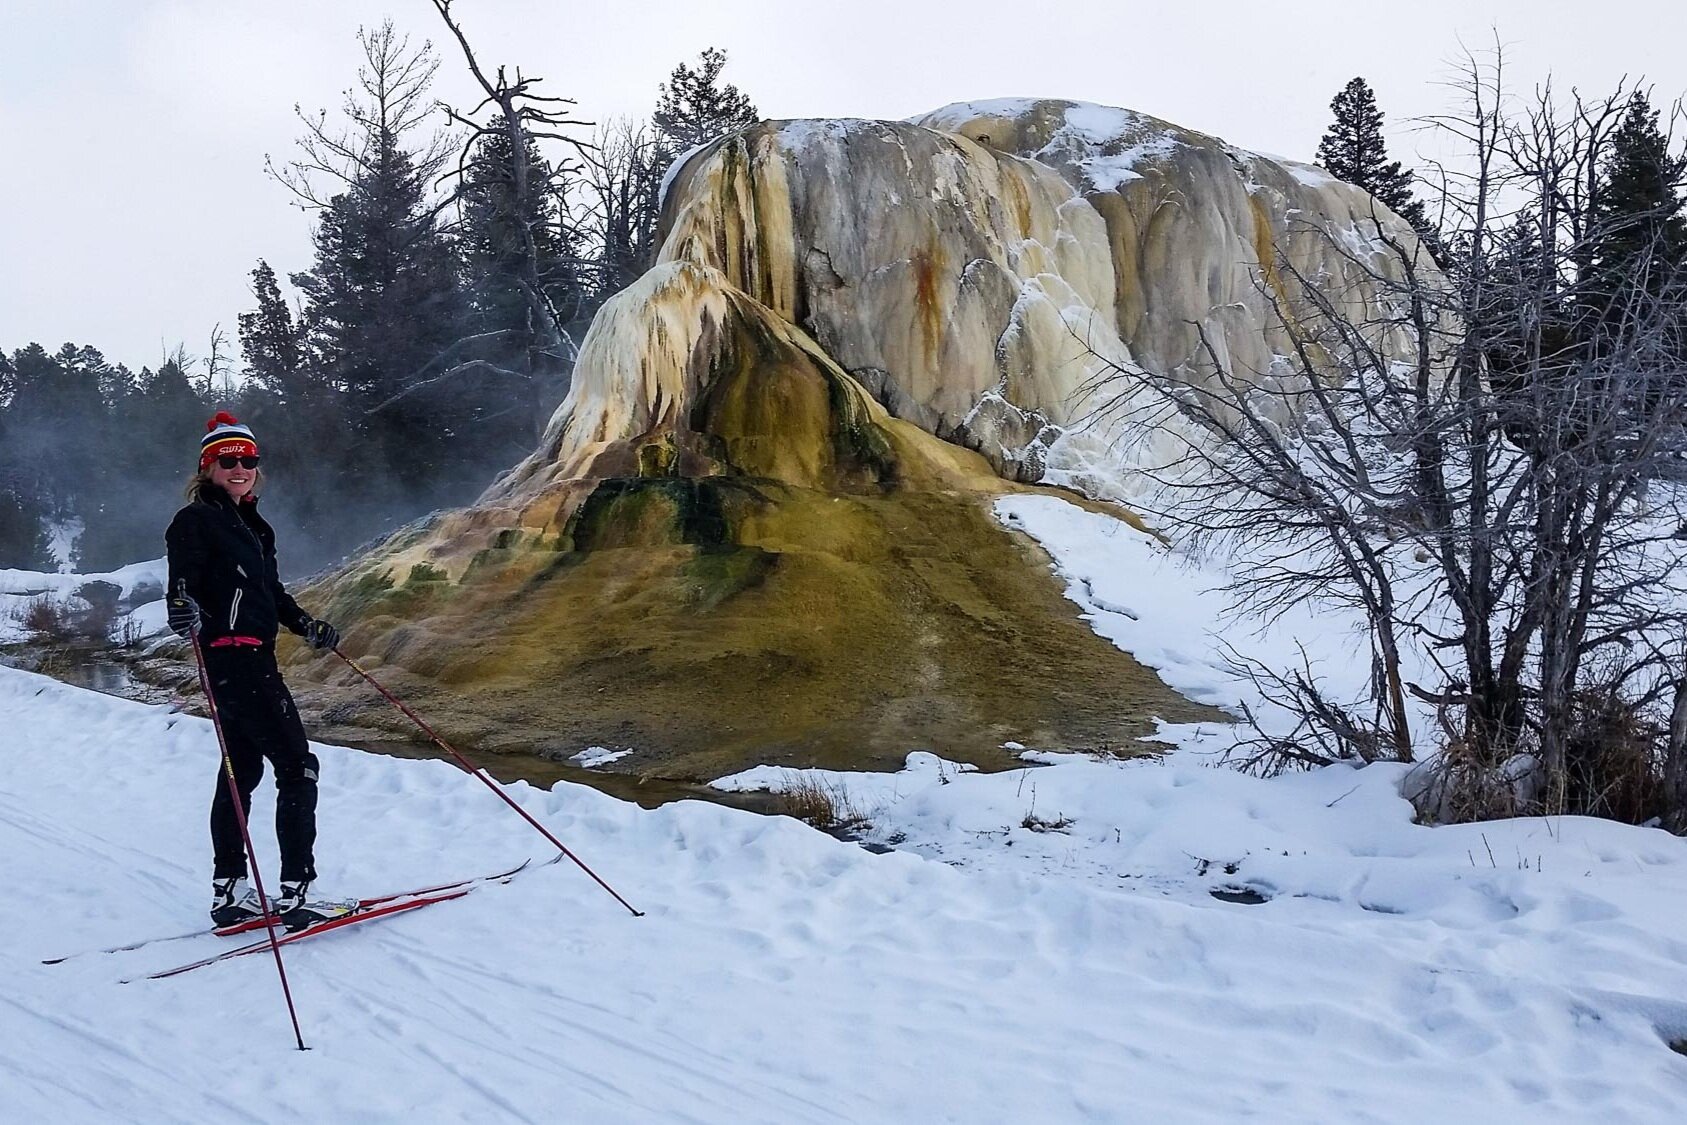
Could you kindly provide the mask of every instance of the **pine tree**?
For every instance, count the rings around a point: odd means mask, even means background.
[[[265,260],[260,259],[251,274],[253,292],[258,302],[257,309],[238,315],[238,333],[249,379],[273,394],[283,403],[301,405],[309,397],[303,335],[281,293],[274,271]]]
[[[1681,190],[1687,171],[1687,157],[1670,154],[1668,138],[1659,130],[1659,115],[1642,92],[1633,94],[1623,121],[1611,137],[1592,211],[1590,269],[1594,300],[1613,301],[1626,289],[1637,286],[1656,297],[1671,280],[1678,279],[1687,256],[1687,222]]]
[[[31,490],[56,509],[75,509],[79,498],[97,493],[104,483],[103,461],[98,458],[86,459],[73,455],[84,450],[107,448],[106,412],[100,391],[100,369],[83,362],[80,348],[68,343],[56,354],[49,354],[39,343],[31,343],[13,355],[15,386],[9,412],[12,421],[11,452],[20,470],[35,483]]]
[[[447,468],[452,434],[447,420],[430,416],[414,404],[395,409],[379,409],[408,385],[447,346],[462,335],[467,309],[455,252],[429,204],[427,177],[391,130],[375,130],[367,139],[371,149],[367,170],[327,203],[314,233],[315,261],[312,269],[290,278],[306,297],[306,325],[313,362],[320,365],[330,385],[345,393],[351,429],[363,440],[365,453],[409,491],[421,492]]]
[[[1669,138],[1658,128],[1659,115],[1643,92],[1633,93],[1621,122],[1608,138],[1593,199],[1584,223],[1585,241],[1578,249],[1578,278],[1574,289],[1582,356],[1593,365],[1619,357],[1621,362],[1679,370],[1687,360],[1687,325],[1680,312],[1682,287],[1687,285],[1687,223],[1681,191],[1687,172],[1687,157],[1670,153]],[[1657,404],[1650,396],[1637,402],[1639,410],[1648,411]]]
[[[53,570],[49,538],[45,524],[43,508],[36,496],[38,481],[20,460],[20,439],[14,431],[12,412],[16,388],[16,370],[11,358],[0,348],[0,567],[33,570]]]
[[[167,359],[155,373],[144,369],[127,395],[107,403],[114,438],[107,446],[111,477],[98,494],[83,499],[75,513],[83,519],[83,529],[74,546],[72,560],[79,571],[104,571],[159,554],[162,529],[181,500],[182,485],[194,468],[195,448],[210,409],[178,361]]]
[[[389,21],[358,32],[364,58],[356,87],[346,95],[343,118],[330,126],[328,114],[302,114],[301,159],[268,170],[317,216],[312,267],[289,278],[303,295],[304,387],[325,401],[307,411],[340,439],[313,449],[321,476],[312,487],[323,492],[336,471],[342,500],[376,495],[403,508],[430,501],[432,488],[448,467],[454,443],[450,404],[391,403],[423,377],[424,370],[466,327],[467,309],[457,252],[438,217],[445,204],[435,190],[449,148],[448,139],[425,128],[438,106],[429,93],[437,62],[428,43],[414,49]],[[256,387],[251,401],[286,417],[294,413],[270,386]],[[253,324],[272,350],[264,362],[285,367],[286,357],[273,353],[277,323]],[[278,321],[279,292],[261,298],[260,320]],[[356,449],[356,468],[345,465],[343,442]]]
[[[465,440],[483,455],[477,466],[487,474],[530,449],[543,419],[561,398],[569,372],[569,357],[556,338],[555,327],[565,327],[588,300],[575,233],[565,218],[558,196],[560,174],[542,156],[533,138],[523,129],[525,191],[518,190],[514,150],[504,118],[495,116],[471,148],[459,198],[462,217],[456,241],[462,254],[472,314],[471,334],[449,357],[455,363],[478,361],[491,366],[475,369],[474,395],[454,401],[471,406],[460,418]],[[535,277],[542,300],[531,299]]]
[[[378,409],[410,384],[438,353],[461,335],[467,309],[453,248],[436,224],[406,153],[394,150],[380,174],[359,191],[337,195],[319,221],[315,236],[315,266],[291,279],[307,297],[307,324],[314,356],[333,386],[345,393],[352,427],[398,481],[419,488],[442,469],[450,430],[411,407],[395,410]]]
[[[719,79],[728,59],[726,51],[711,47],[701,51],[699,66],[694,70],[682,62],[671,73],[668,81],[659,87],[658,105],[652,119],[672,156],[722,135],[754,124],[761,118],[756,108],[734,85],[719,85]]]
[[[1334,177],[1364,189],[1407,222],[1429,243],[1433,229],[1421,200],[1414,199],[1410,190],[1414,177],[1397,161],[1389,161],[1382,130],[1384,119],[1370,87],[1362,77],[1354,77],[1330,103],[1334,121],[1319,143],[1316,159]]]
[[[242,393],[240,415],[264,435],[266,475],[283,483],[288,513],[314,538],[321,538],[322,519],[344,467],[341,458],[350,445],[344,398],[329,386],[321,365],[311,362],[303,325],[296,322],[283,297],[272,268],[261,258],[251,274],[257,308],[238,317],[239,335],[248,378]],[[161,388],[174,382],[161,371],[159,381]]]
[[[36,571],[51,571],[55,569],[48,534],[40,505],[5,475],[0,475],[0,569],[12,568]]]
[[[208,405],[201,397],[187,374],[175,360],[166,360],[156,373],[143,370],[135,417],[140,428],[150,434],[169,435],[171,447],[180,449],[184,443],[190,450],[200,437]],[[191,466],[192,458],[173,451],[168,458],[170,475],[181,475],[183,465]]]

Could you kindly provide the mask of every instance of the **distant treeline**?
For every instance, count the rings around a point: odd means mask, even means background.
[[[55,522],[82,521],[72,560],[79,571],[99,571],[163,553],[162,529],[181,500],[207,416],[226,407],[254,426],[265,459],[267,515],[280,526],[284,568],[297,575],[327,565],[381,532],[435,508],[465,503],[530,450],[569,383],[577,342],[598,307],[652,263],[661,178],[681,151],[758,119],[747,97],[718,81],[727,56],[714,48],[671,72],[649,123],[618,120],[576,139],[573,122],[530,94],[531,81],[504,87],[482,120],[450,110],[444,123],[428,91],[438,63],[428,45],[414,48],[388,24],[359,34],[366,59],[336,127],[328,115],[303,113],[298,158],[268,169],[315,217],[312,267],[283,280],[261,259],[250,274],[256,306],[238,317],[239,364],[217,330],[204,357],[176,353],[137,373],[86,344],[0,350],[0,567],[50,568],[49,533]],[[541,142],[567,155],[549,159]]]

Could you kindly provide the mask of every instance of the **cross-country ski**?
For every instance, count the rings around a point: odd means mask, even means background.
[[[525,862],[517,867],[502,873],[402,894],[395,894],[357,901],[345,912],[288,931],[272,943],[277,946],[286,946],[308,938],[372,921],[414,911],[420,908],[465,897],[478,887],[496,883],[506,883],[527,866]],[[271,949],[272,942],[266,938],[231,949],[227,949],[181,965],[145,974],[144,980],[160,980],[223,961]],[[248,933],[263,929],[265,923],[260,919],[242,924],[245,929],[224,931],[218,936],[233,936],[235,932]],[[558,862],[563,857],[558,855],[546,864]],[[120,983],[132,983],[135,978],[126,978]]]
[[[128,952],[147,947],[211,935],[219,937],[237,936],[263,929],[266,924],[261,916],[228,926],[195,930],[184,933],[143,939],[122,944],[42,960],[44,964],[60,964],[77,957]],[[357,899],[353,912],[360,912],[396,900],[433,895],[476,884],[503,881],[525,869],[532,860],[525,860],[520,864],[505,871],[483,876],[420,887],[410,890]],[[547,862],[555,862],[563,857],[559,856]]]
[[[378,906],[354,910],[289,931],[275,941],[275,945],[284,946],[321,934],[413,911],[428,906],[461,898],[470,892],[466,888],[440,893],[404,898]],[[161,980],[223,961],[271,949],[271,941],[266,938],[255,942],[219,952],[191,962],[145,974],[146,980]],[[133,983],[134,978],[126,978],[121,983]],[[263,928],[261,921],[254,929]]]

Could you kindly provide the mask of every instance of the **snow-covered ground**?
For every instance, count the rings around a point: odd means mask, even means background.
[[[1095,631],[1148,666],[1184,696],[1238,713],[1245,704],[1267,730],[1287,732],[1295,719],[1245,675],[1238,661],[1282,671],[1307,664],[1331,699],[1361,699],[1369,689],[1370,657],[1364,617],[1358,611],[1310,598],[1269,620],[1235,611],[1224,560],[1200,560],[1127,523],[1042,493],[1001,498],[994,507],[1001,522],[1036,539],[1055,559],[1057,575],[1066,583],[1066,596],[1079,606]],[[1199,724],[1161,727],[1164,741],[1216,755],[1234,742],[1235,728]],[[1439,683],[1439,673],[1414,646],[1401,652],[1407,676],[1420,682]],[[1429,707],[1412,702],[1417,729],[1427,737],[1434,731]]]
[[[194,926],[202,919],[209,877],[204,808],[218,779],[209,723],[0,668],[0,850],[9,902],[0,935],[0,1100],[8,1120],[293,1120],[930,1122],[1426,1120],[1675,1121],[1687,1099],[1687,1059],[1667,1044],[1687,1036],[1687,842],[1656,831],[1568,817],[1424,829],[1398,794],[1400,767],[1338,768],[1266,781],[1213,767],[1202,750],[1225,741],[1225,727],[1168,728],[1180,748],[1161,761],[1114,761],[1030,750],[1026,768],[988,776],[918,753],[899,775],[823,775],[816,779],[870,817],[869,839],[894,850],[879,855],[790,821],[689,801],[649,811],[576,785],[506,790],[647,915],[634,919],[571,864],[541,867],[455,902],[290,947],[288,971],[311,1053],[295,1052],[271,960],[249,957],[160,982],[117,983],[220,947],[214,937],[44,966],[40,959]],[[319,746],[324,765],[319,861],[327,893],[372,893],[501,869],[547,846],[476,781],[448,765]],[[1048,544],[1098,629],[1204,698],[1223,704],[1243,690],[1214,653],[1212,581],[1110,522],[1053,500],[1011,499],[999,510]],[[1234,639],[1270,653],[1305,630],[1339,660],[1345,633],[1312,620]],[[268,785],[254,814],[261,853],[274,866]],[[766,767],[723,786],[787,784]]]

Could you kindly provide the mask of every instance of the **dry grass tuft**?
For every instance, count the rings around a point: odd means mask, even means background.
[[[1537,745],[1527,738],[1505,762],[1479,761],[1467,751],[1463,740],[1452,736],[1435,766],[1435,779],[1415,801],[1421,814],[1436,822],[1456,823],[1530,815],[1588,815],[1637,825],[1664,814],[1668,803],[1664,778],[1670,731],[1658,719],[1608,685],[1595,685],[1579,690],[1573,698],[1562,771],[1555,777],[1541,764]]]
[[[30,602],[21,614],[22,625],[38,640],[66,641],[70,638],[72,631],[69,616],[62,606],[48,598],[40,598]]]
[[[811,774],[797,774],[788,787],[775,791],[774,811],[778,814],[791,816],[824,831],[832,832],[859,829],[869,825],[869,819],[853,802],[845,786],[840,783],[830,783]]]

